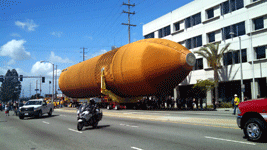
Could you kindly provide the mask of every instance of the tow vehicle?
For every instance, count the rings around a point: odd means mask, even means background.
[[[264,137],[267,137],[267,98],[262,98],[260,99],[250,100],[243,102],[242,101],[239,105],[239,107],[237,110],[238,112],[237,123],[239,127],[239,128],[243,129],[244,135],[245,133],[245,138],[249,138],[247,139],[253,141],[258,141],[264,139]]]

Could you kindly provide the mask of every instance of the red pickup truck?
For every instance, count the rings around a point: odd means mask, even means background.
[[[243,129],[244,135],[245,133],[245,138],[248,138],[248,140],[255,141],[261,140],[265,138],[267,135],[267,98],[264,98],[260,99],[250,100],[243,102],[241,102],[238,107],[240,108],[236,110],[238,111],[237,123],[239,127],[239,128]]]

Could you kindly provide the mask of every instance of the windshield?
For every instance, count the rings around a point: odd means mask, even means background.
[[[42,105],[42,101],[30,101],[26,102],[25,106],[26,105]]]

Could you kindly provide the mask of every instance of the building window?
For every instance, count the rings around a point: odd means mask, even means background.
[[[180,30],[180,22],[178,22],[174,24],[175,29],[173,30],[178,31]]]
[[[212,8],[208,10],[207,11],[207,15],[208,19],[215,17],[214,16],[214,9]]]
[[[208,39],[209,43],[212,42],[216,41],[215,40],[215,32],[210,33],[208,35]]]
[[[198,36],[193,38],[193,48],[199,47],[202,46],[202,35],[200,35]]]
[[[224,66],[229,65],[236,64],[240,63],[240,50],[235,50],[237,51],[229,52],[228,52],[224,54],[224,58],[223,60]],[[247,56],[246,49],[242,49],[241,51],[242,59],[242,63],[247,62]]]
[[[229,0],[221,4],[221,14],[223,15],[229,13],[230,11],[232,12],[236,10],[240,9],[244,7],[244,3],[243,1],[245,0]]]
[[[229,1],[225,1],[227,2],[222,3],[222,8],[221,6],[222,10],[222,15],[229,13]]]
[[[253,0],[253,2],[257,1],[259,0]]]
[[[224,54],[224,59],[223,60],[224,66],[225,66],[233,64],[232,52],[228,52]]]
[[[203,69],[203,58],[199,58],[201,59],[196,59],[196,62],[194,67],[193,70],[199,70]]]
[[[168,27],[165,27],[161,29],[158,30],[159,38],[164,37],[168,35],[170,35],[170,26],[166,26]]]
[[[243,49],[241,50],[242,54],[242,63],[245,62],[247,62],[247,54],[246,49]]]
[[[202,35],[201,35],[194,37],[186,40],[186,48],[189,49],[198,47],[202,46]]]
[[[193,26],[201,23],[201,13],[199,13],[197,14],[192,16],[192,18]]]
[[[257,59],[266,58],[266,49],[265,51],[266,47],[264,46],[260,46],[262,47],[258,47],[255,49],[256,53],[256,57]]]
[[[143,36],[146,38],[144,39],[153,38],[154,38],[154,33],[154,32],[147,35]]]
[[[263,17],[259,17],[261,18],[254,19],[253,22],[255,28],[253,29],[256,30],[264,28],[264,21]]]
[[[223,28],[222,31],[223,29],[222,35],[223,33],[223,39],[230,39],[232,36],[235,37],[243,35],[245,35],[246,31],[245,33],[245,22],[241,22],[241,23],[236,24],[226,27]],[[230,32],[233,32],[234,34],[235,35],[230,35]]]
[[[189,17],[185,19],[185,23],[186,27],[187,28],[191,27],[191,17]]]
[[[196,25],[201,23],[201,13],[197,13],[199,14],[196,14],[185,19],[185,24],[186,28],[188,28]]]
[[[191,49],[191,39],[187,39],[186,42],[186,47],[187,49]]]

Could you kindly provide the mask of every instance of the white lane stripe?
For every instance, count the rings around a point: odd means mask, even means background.
[[[231,142],[239,143],[253,145],[257,145],[254,143],[247,142],[237,141],[226,139],[224,139],[212,137],[205,136],[205,138],[213,139],[218,140],[226,141]]]
[[[68,130],[73,131],[79,133],[83,133],[81,131],[73,130],[75,129],[68,128]]]
[[[41,121],[46,124],[51,124],[49,122]]]
[[[134,126],[123,124],[119,124],[122,126],[123,126],[131,127],[136,128],[140,126]]]
[[[130,147],[133,149],[140,150],[144,150],[136,147],[135,147]]]

